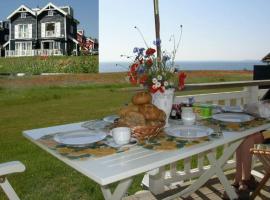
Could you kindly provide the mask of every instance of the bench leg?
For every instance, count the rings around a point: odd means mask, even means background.
[[[108,185],[104,186],[101,186],[101,188],[103,195],[105,199],[106,200],[121,200],[123,196],[127,193],[127,191],[131,184],[133,179],[131,178],[127,179],[125,179],[120,181],[117,186],[112,195],[112,193]]]
[[[4,192],[10,200],[20,200],[16,193],[8,181],[5,177],[0,177],[0,185],[2,188]]]
[[[252,194],[250,198],[250,200],[256,199],[255,198],[260,192],[260,191],[263,187],[270,177],[270,172],[266,173],[268,174],[265,174],[264,178],[262,179],[256,189]]]

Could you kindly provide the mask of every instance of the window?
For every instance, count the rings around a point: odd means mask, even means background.
[[[21,18],[26,18],[26,13],[24,12],[22,13],[21,14]]]
[[[48,16],[53,16],[54,14],[53,10],[49,10],[48,12]]]
[[[15,42],[15,47],[16,55],[23,56],[31,55],[32,46],[32,42]]]
[[[19,27],[18,34],[19,38],[28,38],[29,36],[28,28],[28,24],[22,24],[18,25]]]
[[[9,39],[9,35],[5,35],[4,38],[5,41],[8,41]]]
[[[55,35],[55,23],[46,23],[46,28],[45,26],[46,33],[46,37],[51,37]]]

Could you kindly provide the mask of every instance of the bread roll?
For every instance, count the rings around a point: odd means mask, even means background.
[[[147,92],[141,92],[137,93],[137,94],[133,96],[132,101],[133,104],[135,105],[150,104],[152,102],[152,98],[151,94],[150,94]]]
[[[146,120],[158,120],[160,116],[160,111],[155,105],[151,104],[143,104],[145,105],[140,105],[139,108],[139,112],[143,114]]]
[[[138,112],[139,109],[137,105],[131,105],[133,104],[127,106],[122,108],[119,113],[120,117],[125,116],[127,113],[132,112]]]
[[[145,117],[143,116],[144,115],[138,112],[131,111],[129,112],[128,112],[118,120],[119,127],[120,126],[126,126],[130,127],[139,126],[144,126],[146,123]]]

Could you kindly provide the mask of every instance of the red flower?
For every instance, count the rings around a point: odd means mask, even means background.
[[[185,73],[183,72],[182,72],[178,74],[179,81],[178,85],[178,89],[181,90],[185,89],[184,88],[185,82],[186,77],[187,77]]]
[[[150,67],[153,65],[153,60],[149,58],[149,59],[146,60],[146,64],[149,68]]]
[[[153,55],[156,51],[156,50],[152,48],[148,48],[146,51],[146,55],[149,56]]]
[[[137,83],[137,76],[130,76],[129,79],[131,83],[131,84],[136,85]]]
[[[130,68],[131,73],[132,72],[135,72],[137,69],[139,65],[138,63],[133,63]]]
[[[157,87],[154,85],[152,85],[149,89],[151,93],[157,93],[155,92],[160,91],[162,93],[166,92],[165,91],[165,87],[163,86]]]
[[[145,73],[144,75],[140,77],[139,83],[141,84],[145,84],[145,82],[146,82],[148,77],[147,76]]]

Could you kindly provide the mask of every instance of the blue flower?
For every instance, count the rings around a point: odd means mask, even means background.
[[[135,53],[139,52],[139,48],[137,47],[136,46],[133,50],[133,53]]]
[[[168,55],[163,55],[162,59],[164,63],[165,62],[166,62],[171,59]]]
[[[139,74],[143,74],[145,72],[145,68],[143,66],[139,66],[138,70],[137,68],[137,73]]]
[[[140,52],[138,53],[142,55],[145,49],[146,48],[139,48],[138,52]]]
[[[153,40],[153,44],[157,46],[160,46],[161,42],[161,41],[162,40],[158,39],[154,41]]]

